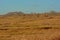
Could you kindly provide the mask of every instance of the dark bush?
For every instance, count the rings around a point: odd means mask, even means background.
[[[52,29],[52,27],[43,27],[40,29]]]

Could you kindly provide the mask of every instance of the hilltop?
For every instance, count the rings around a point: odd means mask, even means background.
[[[56,26],[60,26],[60,22],[59,24],[60,20],[59,22],[60,18],[59,20],[60,16],[60,13],[57,12],[56,14],[56,12],[44,13],[43,14],[39,13],[26,14],[25,14],[22,12],[8,12],[10,13],[0,16],[0,26],[4,26],[8,27],[6,26],[11,27],[9,26],[13,27],[11,26],[16,27],[22,27],[20,26],[24,27],[28,27],[31,26],[29,27],[35,26],[42,27],[47,26],[45,27],[50,26],[48,27],[52,26],[55,27]]]

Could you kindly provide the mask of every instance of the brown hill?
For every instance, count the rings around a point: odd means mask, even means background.
[[[39,14],[41,13],[37,14],[25,14],[21,12],[11,12],[5,15],[1,15],[0,18],[0,40],[60,40],[60,13],[56,12],[58,13],[54,12],[47,13]]]

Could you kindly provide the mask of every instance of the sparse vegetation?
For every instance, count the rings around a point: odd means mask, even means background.
[[[0,40],[60,40],[60,37],[53,38],[56,34],[57,35],[60,35],[60,13],[52,11],[51,12],[42,14],[40,13],[30,14],[26,14],[22,12],[11,12],[5,15],[1,15],[0,18]],[[52,38],[51,38],[51,37],[52,37]]]

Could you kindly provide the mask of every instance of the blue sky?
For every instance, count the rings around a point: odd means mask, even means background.
[[[52,10],[56,11],[60,11],[60,0],[0,0],[0,14],[4,14],[4,13],[17,11],[28,12],[47,12]]]

